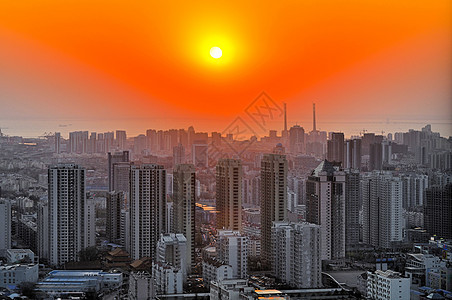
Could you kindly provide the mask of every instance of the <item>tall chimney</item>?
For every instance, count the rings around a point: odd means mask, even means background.
[[[315,103],[313,103],[313,130],[315,133],[316,129],[316,122],[315,107]]]
[[[284,103],[284,131],[287,132],[287,122],[286,107],[286,103]]]

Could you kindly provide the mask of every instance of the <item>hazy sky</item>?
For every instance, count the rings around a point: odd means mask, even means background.
[[[452,0],[420,1],[351,0],[257,1],[170,1],[6,0],[0,2],[0,129],[11,134],[37,135],[45,131],[88,130],[99,131],[125,129],[134,134],[153,128],[187,127],[192,124],[199,130],[222,130],[264,90],[278,103],[287,102],[289,126],[298,123],[308,130],[312,128],[312,101],[317,103],[319,127],[324,130],[340,130],[357,132],[365,126],[373,130],[420,128],[428,121],[444,135],[452,135]],[[209,49],[214,46],[221,47],[224,56],[216,60],[209,56]]]

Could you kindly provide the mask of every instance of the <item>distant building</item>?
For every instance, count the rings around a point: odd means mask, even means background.
[[[120,150],[125,150],[126,148],[127,140],[127,136],[126,131],[120,130],[116,130],[116,144]]]
[[[344,135],[343,133],[333,132],[331,136],[331,139],[327,141],[327,160],[331,162],[342,163],[343,166],[344,160]]]
[[[450,183],[444,186],[432,186],[426,190],[426,194],[424,208],[424,224],[425,228],[430,234],[447,239],[452,239],[452,185]]]
[[[328,260],[339,259],[345,257],[345,246],[346,240],[345,235],[346,215],[345,211],[346,181],[346,177],[345,173],[336,169],[330,161],[324,159],[315,170],[313,170],[306,183],[307,211],[306,221],[312,223],[320,225],[321,235],[321,242],[322,260]]]
[[[109,151],[108,156],[108,172],[109,188],[109,192],[113,191],[114,189],[115,175],[116,175],[114,171],[114,166],[116,163],[125,162],[129,162],[129,151],[121,151],[123,152],[110,153]]]
[[[351,247],[358,244],[360,240],[360,223],[359,219],[360,207],[361,192],[360,185],[360,175],[359,170],[353,169],[345,170],[345,232],[346,242],[345,240],[346,247]]]
[[[373,273],[369,272],[367,274],[367,299],[383,300],[406,299],[410,299],[410,279],[408,278],[402,277],[400,273],[391,270],[383,271],[378,270]]]
[[[243,174],[241,162],[240,160],[232,159],[220,159],[216,167],[216,207],[219,212],[217,216],[217,228],[221,229],[236,230],[241,230],[242,226],[242,178]]]
[[[179,143],[178,145],[173,148],[173,168],[175,169],[177,165],[186,163],[185,162],[185,147],[181,144]]]
[[[396,177],[389,173],[375,171],[363,177],[361,183],[363,207],[363,242],[376,247],[385,248],[391,248],[393,244],[403,240],[403,230],[404,226],[402,218],[402,182],[400,177]]]
[[[196,168],[204,168],[208,167],[208,145],[205,143],[194,143],[192,146],[192,161]]]
[[[262,259],[265,263],[269,264],[272,258],[271,228],[274,221],[283,221],[287,220],[287,181],[288,163],[285,155],[273,154],[265,154],[261,162],[261,180],[260,184],[261,190],[261,242]]]
[[[305,141],[305,133],[304,128],[298,125],[297,125],[290,127],[289,134],[289,148],[291,153],[293,154],[297,154],[304,153]]]
[[[320,226],[315,224],[307,223],[274,222],[272,229],[272,246],[273,252],[272,267],[272,271],[275,277],[289,285],[295,288],[316,288],[322,286],[321,277],[321,262],[320,239]]]
[[[5,249],[10,249],[11,247],[11,204],[9,200],[4,199],[0,199],[0,250]]]
[[[361,149],[361,139],[351,139],[353,140],[348,140],[345,142],[344,155],[344,160],[343,167],[347,169],[358,169],[358,171],[361,167],[361,155],[362,157]]]

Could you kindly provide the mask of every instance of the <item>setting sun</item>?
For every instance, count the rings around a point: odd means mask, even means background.
[[[213,58],[217,59],[221,57],[222,55],[222,50],[218,47],[212,47],[210,50],[210,54]]]

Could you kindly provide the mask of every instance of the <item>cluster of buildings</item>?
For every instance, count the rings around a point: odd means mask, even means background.
[[[385,136],[368,133],[346,140],[343,133],[317,131],[314,121],[314,129],[309,134],[299,125],[284,129],[280,137],[273,131],[239,155],[230,149],[235,143],[233,134],[195,132],[192,126],[187,130],[147,131],[145,135],[128,138],[125,131],[103,133],[71,132],[67,141],[57,133],[51,138],[56,156],[103,153],[107,156],[107,185],[103,193],[105,200],[105,238],[133,261],[148,262],[148,267],[130,271],[127,294],[131,300],[183,294],[196,278],[210,291],[210,297],[217,299],[259,298],[261,294],[271,297],[272,292],[254,290],[261,284],[252,278],[257,269],[273,280],[274,285],[299,293],[340,293],[325,282],[324,273],[332,266],[344,265],[349,253],[355,251],[401,251],[418,244],[419,252],[408,253],[405,269],[400,272],[386,268],[369,271],[359,278],[361,293],[372,299],[408,299],[414,284],[419,288],[450,289],[450,255],[446,241],[452,239],[452,208],[451,141],[441,137],[427,126],[421,130]],[[99,246],[96,223],[96,203],[86,184],[89,170],[76,163],[57,163],[47,168],[47,194],[33,203],[34,211],[30,211],[25,200],[17,201],[17,214],[12,218],[11,200],[0,199],[0,251],[7,253],[12,246],[12,236],[17,236],[47,265],[55,269],[40,281],[33,276],[38,269],[36,261],[0,265],[0,274],[24,273],[37,283],[37,290],[52,295],[92,291],[100,292],[123,287],[122,273],[99,271],[61,271],[68,263],[81,261],[80,253],[88,248]],[[433,235],[447,247],[441,251],[433,247],[430,239]],[[6,284],[18,284],[8,275],[1,275]],[[282,289],[275,292],[280,298],[289,297]],[[63,281],[67,282],[66,286],[57,285]]]

